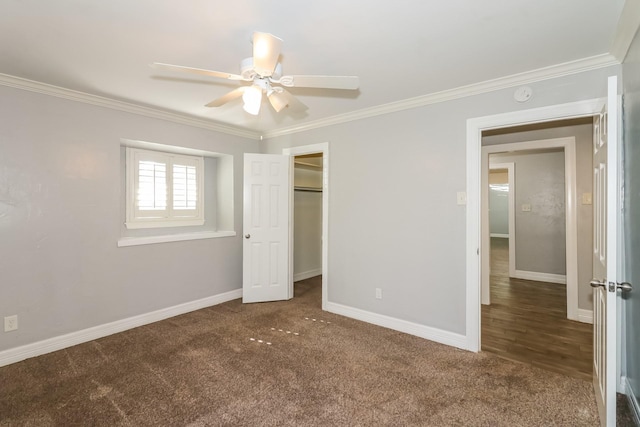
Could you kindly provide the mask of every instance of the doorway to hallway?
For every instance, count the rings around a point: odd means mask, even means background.
[[[592,190],[591,150],[593,137],[591,117],[500,129],[482,133],[482,146],[488,153],[486,160],[495,175],[507,175],[507,168],[511,172],[503,185],[492,185],[491,176],[485,182],[488,189],[488,198],[483,199],[483,206],[489,212],[484,244],[487,264],[483,264],[483,282],[481,316],[481,350],[493,352],[507,358],[590,381],[592,374],[592,335],[590,294],[592,227],[590,195]],[[497,212],[502,200],[506,212]]]

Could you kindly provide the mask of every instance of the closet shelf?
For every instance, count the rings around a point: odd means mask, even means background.
[[[313,168],[316,169],[322,169],[322,165],[314,164],[315,163],[310,163],[298,160],[294,160],[294,164],[296,165]]]

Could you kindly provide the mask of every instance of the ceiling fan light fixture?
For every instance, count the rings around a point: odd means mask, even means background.
[[[244,104],[243,109],[248,113],[254,115],[258,115],[260,110],[262,99],[262,89],[258,86],[254,85],[247,88],[244,92],[242,96]]]
[[[275,111],[279,112],[283,109],[288,106],[288,101],[282,92],[274,91],[276,90],[272,90],[267,93],[267,97]]]

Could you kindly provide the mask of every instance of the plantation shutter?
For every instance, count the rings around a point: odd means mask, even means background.
[[[187,210],[194,211],[197,207],[197,176],[196,167],[192,165],[174,164],[173,167],[173,210]]]
[[[203,186],[204,163],[202,157],[152,151],[127,147],[127,190],[129,195],[127,205],[127,219],[126,224],[128,228],[169,227],[187,225],[204,225]]]
[[[167,164],[151,161],[138,161],[138,182],[137,205],[139,210],[144,211],[153,210],[151,211],[166,210],[167,206]]]

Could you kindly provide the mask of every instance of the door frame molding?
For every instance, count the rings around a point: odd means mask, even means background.
[[[508,197],[508,233],[509,247],[508,251],[509,261],[509,276],[515,275],[515,243],[516,239],[515,232],[515,162],[497,162],[488,164],[488,173],[492,170],[507,170],[509,190]],[[490,305],[490,256],[488,256],[489,264],[488,268],[483,263],[481,299],[483,305]],[[489,183],[487,180],[487,186],[483,186],[482,205],[489,208],[489,196],[490,190],[488,187]],[[489,225],[487,229],[489,235],[483,235],[482,243],[484,248],[489,248],[491,236]],[[490,221],[490,213],[486,210],[487,216],[487,221]],[[484,239],[488,239],[485,243]]]
[[[567,318],[571,320],[580,321],[578,302],[577,215],[577,203],[576,152],[575,137],[565,137],[500,144],[485,146],[481,148],[483,182],[481,208],[482,222],[481,263],[483,291],[482,296],[483,303],[489,300],[484,293],[488,291],[489,279],[490,255],[489,222],[488,210],[482,207],[488,207],[488,172],[493,167],[490,163],[490,155],[505,152],[519,152],[537,149],[563,148],[564,161],[565,219],[566,297]],[[511,277],[518,277],[515,267],[515,249],[510,240],[509,261],[509,273]],[[510,228],[510,236],[516,232]],[[515,208],[513,214],[515,217]]]
[[[329,142],[323,142],[309,145],[286,148],[283,149],[282,154],[287,155],[291,157],[290,180],[290,200],[289,223],[289,263],[290,275],[289,286],[290,298],[294,296],[293,253],[294,249],[293,232],[294,220],[293,222],[294,196],[294,157],[300,155],[322,153],[323,160],[322,173],[323,171],[322,184],[322,274],[322,310],[326,310],[328,299],[328,258],[329,236]]]
[[[467,156],[467,203],[466,226],[466,334],[468,350],[476,352],[480,351],[480,340],[481,262],[481,181],[482,177],[481,158],[481,140],[483,131],[492,129],[582,117],[598,114],[606,102],[606,98],[594,99],[525,110],[467,119],[467,142],[466,146]]]

